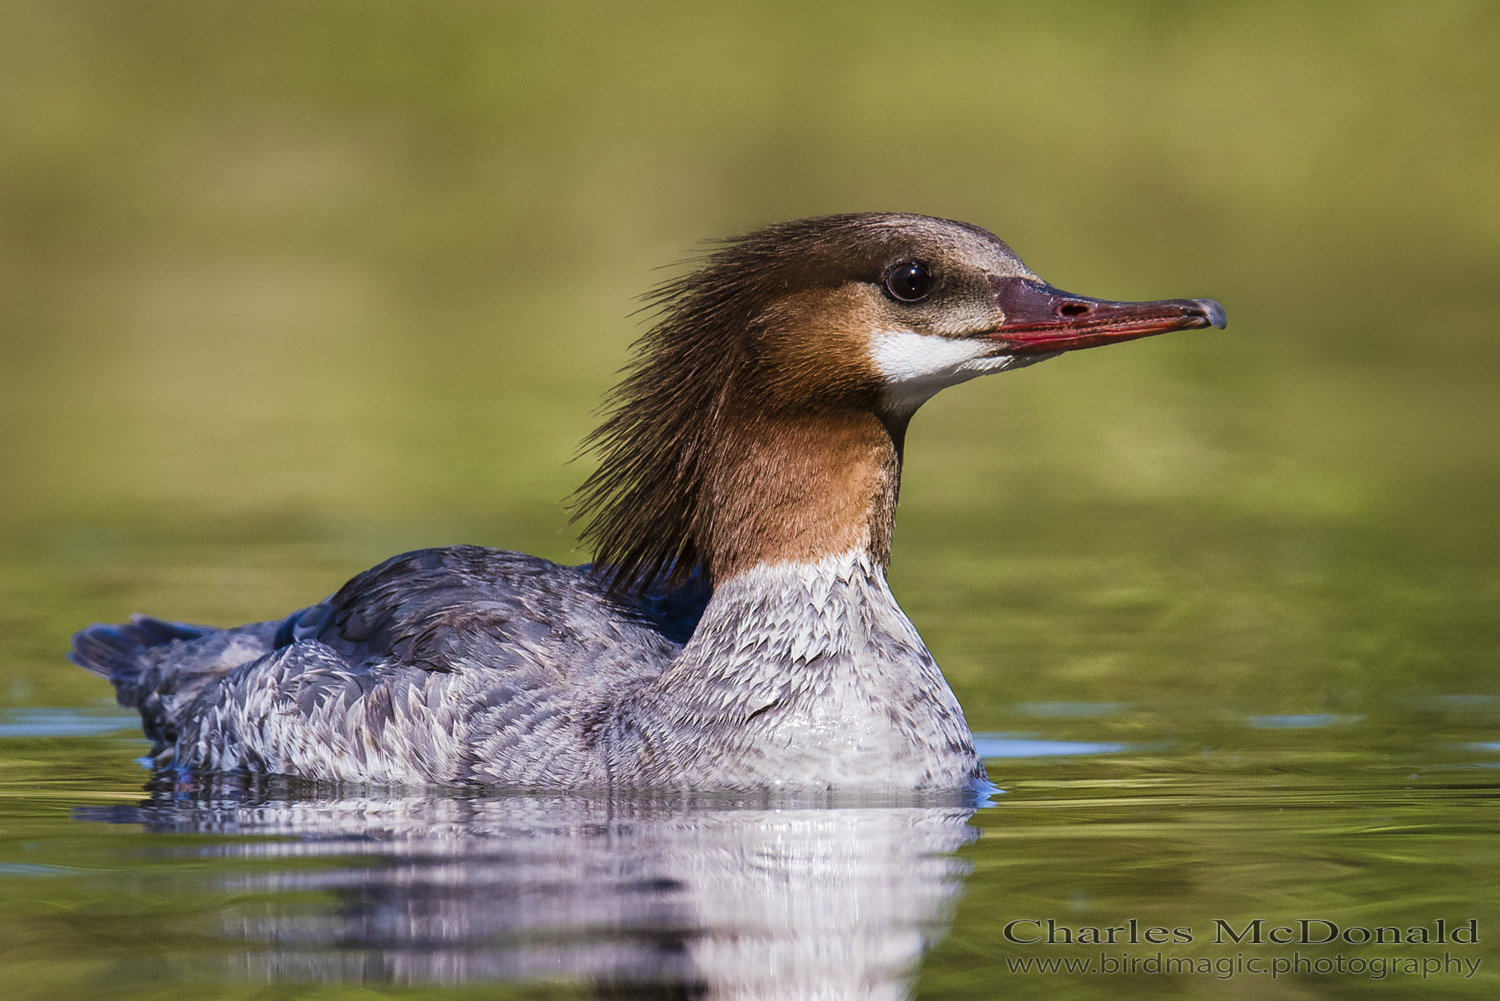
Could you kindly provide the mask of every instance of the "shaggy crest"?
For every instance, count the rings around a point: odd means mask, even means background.
[[[779,298],[816,284],[822,275],[837,276],[838,270],[818,266],[838,254],[850,231],[867,230],[872,240],[912,217],[880,214],[849,214],[784,223],[723,241],[691,272],[663,283],[645,297],[647,308],[660,311],[655,324],[633,345],[634,357],[623,380],[607,397],[608,417],[582,444],[600,455],[600,466],[575,493],[573,521],[586,520],[580,539],[593,544],[598,576],[615,595],[635,594],[655,584],[673,587],[701,574],[706,581],[712,544],[705,482],[724,445],[728,403],[748,388],[735,382],[745,379],[767,308]]]

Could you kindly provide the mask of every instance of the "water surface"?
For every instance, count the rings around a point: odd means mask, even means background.
[[[1474,892],[1497,878],[1498,704],[1455,697],[1417,707],[1401,729],[1356,717],[1248,718],[1216,736],[1139,732],[1116,705],[1016,705],[1012,718],[1027,729],[979,737],[1002,792],[981,800],[772,801],[765,798],[525,795],[314,788],[281,782],[209,783],[147,778],[127,760],[145,747],[117,713],[13,712],[0,719],[0,881],[7,976],[34,996],[147,997],[167,989],[230,997],[272,984],[353,992],[360,987],[482,989],[489,996],[663,996],[829,998],[1221,995],[1227,980],[1254,997],[1493,997],[1500,906]]]

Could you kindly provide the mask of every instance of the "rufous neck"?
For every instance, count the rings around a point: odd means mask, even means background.
[[[709,505],[706,554],[714,581],[723,582],[755,566],[788,563],[815,563],[837,554],[863,551],[882,573],[889,563],[901,464],[900,428],[893,430],[872,412],[842,409],[792,415],[750,414],[725,424],[715,448],[715,461],[706,478],[704,502]]]

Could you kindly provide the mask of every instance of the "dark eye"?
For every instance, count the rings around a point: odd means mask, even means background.
[[[887,293],[895,300],[908,303],[919,301],[930,294],[933,284],[932,276],[925,265],[916,261],[907,261],[896,265],[887,272],[884,284]]]

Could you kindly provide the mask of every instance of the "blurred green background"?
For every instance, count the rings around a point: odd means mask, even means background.
[[[1264,712],[1381,712],[1418,694],[1498,693],[1500,348],[1494,305],[1500,246],[1500,8],[1483,2],[817,4],[7,2],[0,10],[0,705],[102,705],[106,687],[61,660],[71,630],[138,611],[223,624],[275,616],[324,596],[351,574],[398,550],[463,540],[578,562],[562,501],[592,467],[574,451],[642,324],[633,299],[709,238],[800,215],[872,209],[954,216],[993,229],[1060,287],[1115,299],[1213,295],[1229,308],[1230,328],[1088,353],[947,392],[913,422],[892,581],[979,729],[994,728],[1008,705],[1030,700],[1121,700],[1164,719]]]

